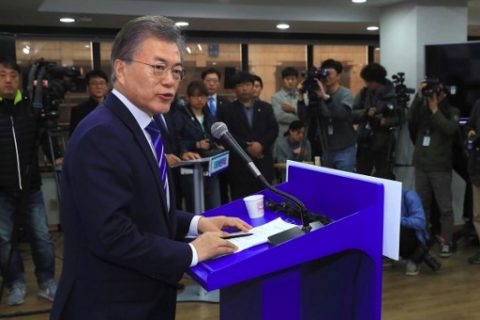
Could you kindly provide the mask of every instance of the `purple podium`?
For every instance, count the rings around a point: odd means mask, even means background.
[[[206,290],[220,289],[220,318],[230,320],[243,319],[306,319],[362,319],[381,319],[382,244],[383,222],[383,185],[297,167],[289,167],[288,182],[277,187],[301,199],[310,211],[329,217],[333,222],[321,228],[276,246],[264,244],[237,253],[201,263],[188,272]],[[207,212],[205,216],[226,215],[240,217],[255,226],[261,225],[278,217],[277,213],[266,210],[263,218],[250,220],[242,199]],[[264,190],[265,200],[283,201],[268,190]]]

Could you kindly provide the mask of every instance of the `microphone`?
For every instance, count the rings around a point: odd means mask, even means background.
[[[302,225],[301,229],[296,227],[282,232],[268,238],[271,244],[278,244],[306,233],[310,232],[312,228],[305,217],[307,210],[304,204],[299,199],[276,188],[271,185],[262,174],[248,154],[247,154],[230,133],[226,124],[222,122],[215,122],[211,127],[211,132],[212,136],[226,143],[231,149],[234,152],[243,160],[254,176],[259,179],[266,188],[286,199],[291,201],[299,208]]]
[[[212,136],[227,143],[230,148],[238,155],[239,155],[246,164],[252,173],[256,178],[263,177],[261,172],[256,166],[253,161],[249,156],[237,142],[233,136],[230,133],[226,124],[222,122],[215,122],[211,127],[211,132]]]

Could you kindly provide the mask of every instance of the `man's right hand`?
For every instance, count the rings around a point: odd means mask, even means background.
[[[197,252],[198,258],[198,262],[204,261],[209,259],[220,255],[229,254],[234,252],[238,249],[234,244],[220,237],[229,235],[225,232],[205,232],[199,236],[193,241],[191,243],[195,248]]]
[[[423,87],[424,89],[427,85],[426,81],[425,80],[421,80],[423,81],[420,81],[418,89],[418,97],[421,98],[422,98],[422,93]]]
[[[326,96],[326,92],[324,86],[321,81],[316,78],[314,79],[318,86],[318,89],[315,91],[317,95],[320,99],[324,99]]]

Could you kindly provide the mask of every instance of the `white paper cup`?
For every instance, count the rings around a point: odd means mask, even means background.
[[[257,194],[259,195],[254,195],[243,198],[244,201],[248,212],[249,217],[252,219],[259,218],[264,216],[264,196],[261,194]]]

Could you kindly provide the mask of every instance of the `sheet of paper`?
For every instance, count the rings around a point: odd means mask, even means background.
[[[237,252],[241,251],[254,246],[268,242],[268,237],[278,233],[296,226],[297,225],[286,222],[280,218],[274,220],[260,226],[250,229],[252,230],[248,231],[254,235],[249,236],[230,239],[228,240],[237,246],[238,248]]]

